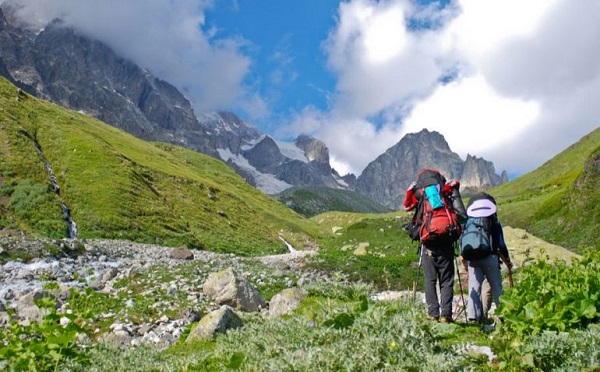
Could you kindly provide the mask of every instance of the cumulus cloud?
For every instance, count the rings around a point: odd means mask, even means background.
[[[600,106],[594,103],[600,98],[600,24],[593,19],[600,11],[600,1],[536,0],[526,2],[515,0],[459,0],[441,15],[441,26],[424,31],[407,28],[406,20],[420,10],[401,0],[384,1],[354,0],[340,5],[338,22],[325,43],[331,69],[340,76],[332,115],[323,115],[327,120],[303,129],[312,129],[315,135],[325,140],[340,169],[360,173],[365,166],[406,134],[425,128],[443,133],[453,150],[464,158],[469,154],[483,157],[494,162],[498,171],[505,170],[514,175],[530,171],[599,126]],[[453,76],[448,84],[444,76]]]
[[[129,0],[125,1],[119,0],[18,0],[19,8],[17,15],[30,22],[34,21],[43,25],[55,18],[61,18],[67,25],[72,26],[84,33],[106,43],[118,53],[179,88],[190,100],[198,111],[209,109],[225,109],[235,106],[246,108],[257,115],[264,114],[267,109],[262,99],[243,83],[251,65],[251,60],[240,51],[248,41],[240,38],[224,39],[217,38],[218,30],[206,29],[204,11],[214,3],[209,0]]]
[[[438,61],[439,53],[427,34],[415,35],[408,32],[405,21],[410,4],[403,1],[377,2],[366,0],[357,0],[340,4],[338,25],[330,34],[324,45],[330,67],[338,76],[336,104],[333,109],[338,111],[338,115],[362,118],[377,114],[384,108],[397,104],[413,96],[421,95],[430,90],[444,71],[444,65]]]

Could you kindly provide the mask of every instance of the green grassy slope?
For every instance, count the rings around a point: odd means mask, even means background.
[[[600,178],[600,128],[598,128],[535,170],[508,183],[494,188],[491,192],[497,199],[500,205],[499,213],[505,224],[515,227],[524,228],[550,242],[564,246],[579,253],[583,247],[600,248],[600,190],[598,186]]]
[[[356,192],[347,190],[335,189],[323,186],[316,186],[312,187],[300,186],[288,189],[274,196],[276,198],[303,216],[310,217],[329,211],[334,211],[364,213],[383,213],[390,212],[391,210],[367,197]]]
[[[403,229],[403,225],[412,217],[409,213],[403,211],[384,214],[365,214],[341,212],[327,212],[313,217],[310,219],[335,235],[321,240],[321,247],[318,257],[310,263],[313,267],[330,272],[337,272],[352,281],[361,281],[373,284],[382,290],[401,290],[412,289],[417,275],[418,251],[419,245],[411,240]]]
[[[114,238],[176,246],[204,247],[209,250],[247,254],[285,251],[280,235],[300,249],[314,244],[314,238],[320,234],[319,228],[272,198],[256,190],[220,161],[186,149],[166,144],[145,142],[87,116],[73,112],[23,94],[4,79],[0,79],[0,224],[0,229],[19,229],[55,238],[66,237],[66,226],[57,197],[51,189],[48,174],[34,147],[34,142],[23,135],[22,130],[36,138],[53,169],[61,189],[60,195],[70,209],[81,238]]]

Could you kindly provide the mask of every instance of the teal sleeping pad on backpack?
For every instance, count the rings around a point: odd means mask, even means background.
[[[441,198],[440,192],[438,188],[440,186],[436,185],[431,185],[425,188],[425,194],[433,210],[435,210],[444,207],[444,204]]]
[[[492,253],[492,241],[490,229],[491,223],[488,217],[468,217],[459,241],[460,253],[465,260],[475,260],[483,258]]]

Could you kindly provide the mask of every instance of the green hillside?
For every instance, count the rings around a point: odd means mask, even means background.
[[[600,248],[600,189],[600,128],[598,128],[535,170],[508,183],[495,188],[490,192],[497,198],[500,205],[499,212],[504,223],[514,227],[523,228],[548,241],[568,248],[579,253],[585,247]]]
[[[329,211],[351,212],[362,213],[383,213],[390,212],[390,209],[359,193],[352,191],[339,189],[335,189],[323,186],[297,186],[286,190],[273,196],[303,216],[310,217]]]
[[[58,238],[67,237],[66,223],[60,206],[60,200],[51,187],[49,175],[35,147],[35,139],[52,168],[60,189],[60,196],[70,210],[81,238],[112,238],[176,246],[183,245],[217,251],[245,254],[282,252],[286,250],[280,236],[300,249],[312,245],[320,233],[317,226],[277,201],[252,187],[219,160],[182,148],[166,144],[145,142],[85,115],[67,110],[24,94],[4,79],[0,79],[0,224],[0,229],[16,229],[48,237]]]

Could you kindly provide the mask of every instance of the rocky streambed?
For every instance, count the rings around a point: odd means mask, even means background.
[[[57,303],[57,313],[86,312],[89,316],[89,326],[93,329],[92,338],[124,345],[137,345],[144,343],[167,345],[179,339],[189,324],[222,307],[224,302],[206,293],[205,284],[208,278],[215,273],[227,269],[239,276],[235,281],[244,281],[257,294],[277,288],[298,287],[318,278],[326,278],[323,274],[302,270],[303,257],[309,252],[292,251],[288,254],[253,258],[242,258],[227,254],[109,240],[67,240],[29,239],[23,236],[2,236],[0,240],[0,255],[3,259],[0,269],[0,326],[7,326],[9,318],[24,325],[41,320],[48,310],[37,306],[36,300],[51,295]],[[268,311],[264,305],[256,311]],[[75,306],[74,293],[79,295]]]

